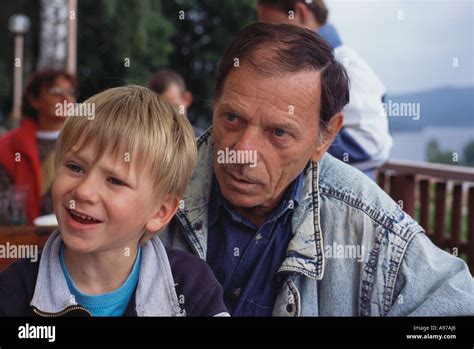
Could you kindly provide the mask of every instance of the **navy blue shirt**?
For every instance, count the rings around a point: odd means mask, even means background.
[[[238,213],[234,207],[222,195],[216,178],[213,179],[211,196],[208,215],[208,240],[207,261],[224,290],[224,301],[229,311],[232,316],[271,316],[278,290],[277,272],[286,256],[287,247],[292,237],[291,222],[292,214],[299,202],[302,183],[304,176],[304,170],[288,187],[279,205],[259,228]]]

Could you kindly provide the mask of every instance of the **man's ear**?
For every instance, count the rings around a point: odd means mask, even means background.
[[[145,226],[145,230],[151,232],[156,232],[160,230],[167,225],[177,211],[179,204],[179,198],[173,195],[168,195],[161,203],[157,208],[153,215],[148,221]]]
[[[300,25],[311,30],[314,26],[315,21],[313,13],[311,11],[308,7],[308,6],[303,3],[304,2],[299,2],[299,1],[295,3],[295,19],[298,19]]]
[[[319,145],[318,146],[313,154],[311,159],[315,162],[319,161],[330,146],[335,138],[342,127],[343,123],[343,115],[341,111],[332,117],[329,122],[328,128],[325,132],[325,138],[321,143],[321,140],[318,140]]]
[[[187,110],[192,104],[193,100],[193,96],[191,92],[187,91],[183,93],[184,105]]]

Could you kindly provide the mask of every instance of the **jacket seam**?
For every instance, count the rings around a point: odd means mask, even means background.
[[[286,282],[287,285],[294,298],[295,310],[294,317],[295,317],[299,316],[300,312],[300,299],[298,290],[296,286],[291,279],[286,280]]]
[[[415,230],[406,243],[404,244],[403,249],[400,253],[400,257],[398,261],[396,269],[393,276],[393,281],[391,281],[391,287],[388,302],[387,304],[384,304],[384,316],[388,313],[392,305],[396,282],[398,278],[400,270],[400,267],[406,254],[407,249],[410,244],[414,238],[414,236],[421,232]]]
[[[319,163],[315,163],[316,171],[313,170],[313,181],[312,185],[313,195],[312,194],[313,202],[313,219],[317,226],[315,226],[315,234],[316,252],[318,260],[316,279],[322,279],[324,271],[325,257],[321,249],[324,243],[323,239],[323,235],[321,227],[320,214],[320,197],[319,190],[320,186],[319,179],[319,169],[320,171]]]
[[[323,195],[335,198],[340,200],[344,202],[348,205],[357,209],[363,212],[367,216],[382,227],[388,230],[392,233],[402,238],[405,242],[410,240],[410,235],[404,236],[403,231],[410,231],[414,233],[423,231],[422,227],[418,230],[414,231],[409,227],[404,228],[400,227],[400,231],[398,232],[393,228],[394,224],[392,216],[395,212],[385,213],[378,211],[375,215],[378,216],[386,214],[386,219],[381,221],[380,217],[375,217],[374,213],[367,212],[364,208],[354,203],[349,199],[346,198],[347,194],[342,193],[336,194],[332,194],[328,188],[322,187]]]

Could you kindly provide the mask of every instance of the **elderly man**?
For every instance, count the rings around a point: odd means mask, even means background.
[[[381,81],[363,58],[352,48],[342,42],[335,28],[327,20],[329,13],[323,0],[258,0],[257,12],[260,21],[274,23],[284,23],[291,24],[317,32],[333,49],[335,58],[344,65],[351,80],[350,93],[350,103],[343,109],[344,117],[343,126],[328,151],[333,156],[363,171],[371,178],[375,178],[373,169],[379,167],[388,160],[393,141],[389,133],[387,116],[382,106],[382,101],[386,91]]]
[[[474,314],[474,283],[465,262],[435,247],[417,223],[400,209],[375,183],[359,171],[325,153],[343,123],[341,111],[349,101],[348,78],[343,66],[335,60],[330,46],[314,32],[291,25],[257,23],[246,27],[232,40],[219,65],[213,107],[213,126],[198,139],[198,163],[176,218],[160,237],[168,246],[192,252],[208,262],[224,289],[226,305],[233,316],[324,316],[341,315],[358,316],[453,315]]]

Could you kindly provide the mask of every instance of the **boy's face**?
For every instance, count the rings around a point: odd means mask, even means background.
[[[74,146],[71,152],[64,154],[58,168],[56,178],[53,184],[52,192],[54,207],[63,241],[68,248],[77,252],[86,253],[96,252],[114,249],[135,248],[145,229],[152,231],[156,231],[162,228],[174,214],[173,207],[162,203],[158,206],[154,194],[153,182],[145,171],[138,176],[132,161],[129,168],[126,163],[127,153],[122,158],[113,156],[109,150],[94,164],[94,142],[83,148],[80,152],[75,152]]]

